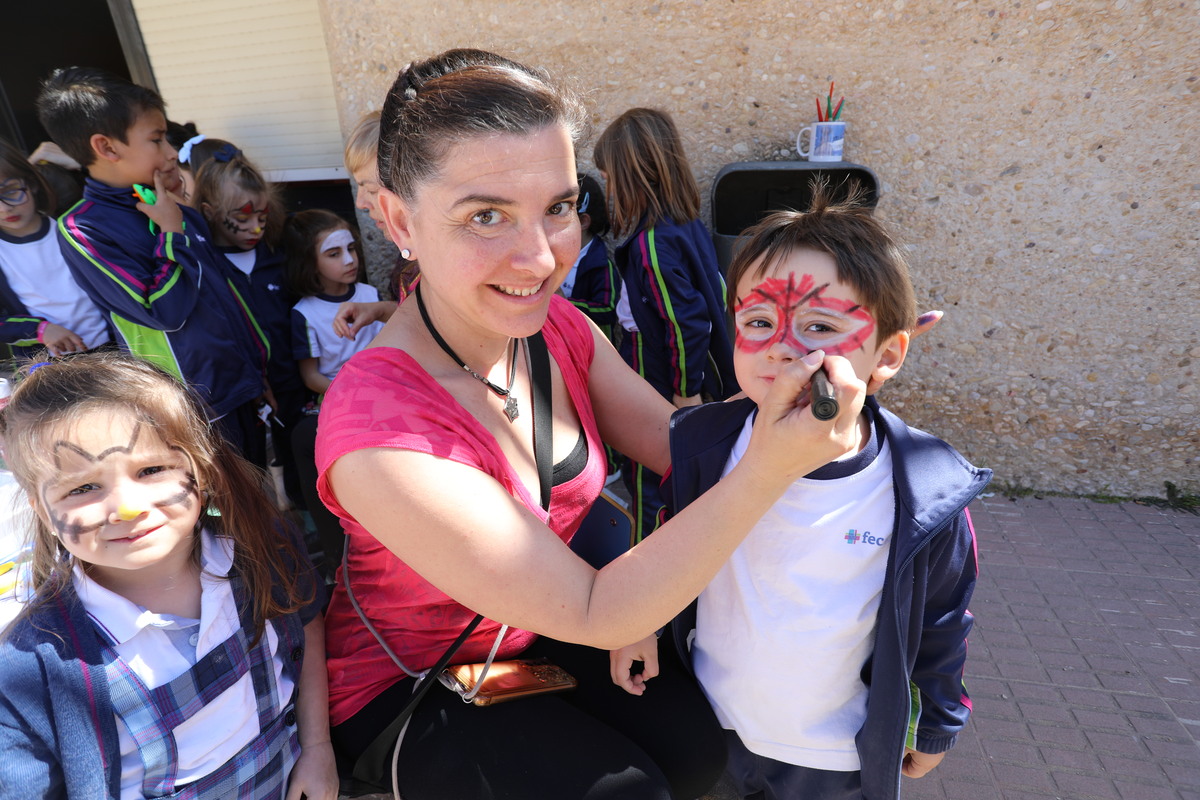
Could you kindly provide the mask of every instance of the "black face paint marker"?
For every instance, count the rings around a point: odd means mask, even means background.
[[[835,418],[839,411],[839,405],[831,384],[822,366],[813,374],[810,380],[810,404],[814,417],[819,420],[826,421]]]

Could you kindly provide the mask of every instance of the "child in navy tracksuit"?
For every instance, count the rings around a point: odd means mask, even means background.
[[[602,238],[610,229],[606,200],[598,182],[591,175],[579,174],[578,179],[580,190],[577,208],[582,232],[581,251],[561,287],[562,293],[604,331],[610,341],[616,342],[614,327],[617,319],[616,308],[621,286],[619,275]]]
[[[196,210],[181,206],[172,195],[181,185],[175,151],[167,141],[162,99],[154,92],[93,68],[57,69],[43,85],[38,101],[39,119],[58,145],[89,170],[82,200],[59,220],[63,253],[75,279],[107,316],[122,348],[151,361],[193,386],[209,407],[209,420],[254,463],[265,467],[265,431],[256,414],[263,394],[267,344],[236,286],[231,265],[211,248],[205,222]],[[134,183],[152,187],[156,202],[148,205],[133,194]]]
[[[241,151],[231,144],[225,144],[194,172],[194,206],[200,210],[208,224],[216,248],[234,268],[232,273],[240,294],[246,299],[268,344],[267,378],[276,406],[271,421],[271,436],[276,464],[282,467],[287,496],[299,506],[304,502],[291,448],[291,434],[315,397],[305,386],[292,351],[291,309],[296,299],[287,289],[284,252],[280,239],[284,214],[275,189]]]
[[[695,672],[728,736],[728,773],[742,797],[895,800],[902,775],[919,778],[938,764],[967,720],[971,705],[961,681],[972,615],[966,610],[977,576],[975,541],[966,505],[987,485],[991,470],[974,468],[949,445],[904,423],[869,397],[857,421],[859,444],[845,455],[795,482],[754,528],[693,605],[672,623],[670,640]],[[745,399],[679,411],[671,422],[672,469],[664,485],[672,511],[682,509],[734,467],[747,448],[759,404],[779,372],[796,359],[827,366],[830,375],[849,376],[846,361],[871,395],[902,367],[915,317],[913,294],[902,252],[868,210],[849,205],[829,206],[819,188],[810,213],[778,212],[750,230],[729,271],[736,338],[734,364]],[[655,673],[656,645],[651,639],[613,653],[614,676],[636,694],[644,681],[628,676],[631,660],[648,660],[647,674]]]
[[[625,332],[619,349],[628,364],[678,407],[699,404],[704,399],[722,399],[737,392],[732,366],[731,344],[724,320],[725,290],[711,236],[699,218],[700,196],[678,132],[670,116],[659,110],[636,108],[623,113],[601,134],[594,151],[595,163],[607,179],[614,228],[627,239],[617,249],[615,258],[624,280],[616,315]],[[658,489],[661,477],[631,461],[625,480],[633,497],[638,539],[653,531],[663,504]]]

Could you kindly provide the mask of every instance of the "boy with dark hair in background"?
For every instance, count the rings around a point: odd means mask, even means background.
[[[234,286],[223,257],[210,248],[205,222],[197,211],[181,205],[174,195],[182,186],[175,149],[167,142],[163,100],[153,91],[97,69],[73,67],[57,70],[44,82],[38,100],[38,117],[55,142],[89,171],[82,200],[59,219],[63,253],[75,279],[112,322],[122,348],[149,360],[193,386],[209,406],[210,421],[254,463],[265,467],[265,430],[257,416],[264,389],[264,369],[269,348],[247,305]],[[155,197],[149,204],[134,193],[134,184],[152,187]]]

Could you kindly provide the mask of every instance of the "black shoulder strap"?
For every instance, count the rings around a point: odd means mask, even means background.
[[[538,470],[542,508],[548,510],[550,502],[552,466],[552,421],[551,376],[548,350],[543,335],[539,332],[528,338],[528,357],[530,366],[535,460]],[[368,786],[377,786],[378,776],[388,776],[391,771],[392,752],[404,725],[425,693],[437,682],[437,678],[446,667],[455,652],[482,621],[482,615],[477,615],[418,683],[408,703],[392,722],[357,759],[352,773],[355,780]],[[348,538],[343,554],[343,575],[349,593]],[[359,610],[365,623],[365,615]]]
[[[540,331],[528,338],[528,354],[530,363],[533,423],[533,439],[535,459],[538,471],[540,488],[540,501],[544,510],[549,510],[552,482],[552,415],[551,374],[548,350],[544,337]]]

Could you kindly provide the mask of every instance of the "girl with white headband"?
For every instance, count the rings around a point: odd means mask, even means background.
[[[344,219],[327,210],[313,209],[296,213],[284,228],[288,287],[295,297],[302,298],[294,305],[292,315],[292,347],[305,385],[320,396],[325,392],[344,363],[353,355],[368,346],[383,324],[376,322],[362,328],[350,339],[338,337],[333,330],[333,319],[340,304],[348,301],[374,302],[379,300],[378,292],[368,284],[361,282],[360,245],[358,238]]]

